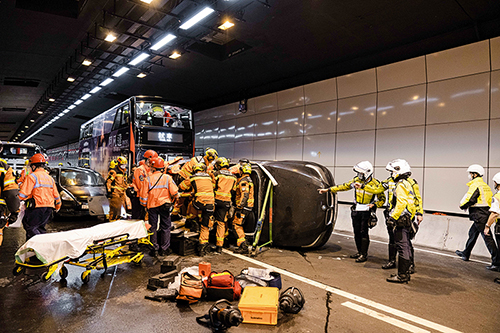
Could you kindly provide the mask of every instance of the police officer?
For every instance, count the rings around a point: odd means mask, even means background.
[[[20,203],[18,195],[18,187],[16,183],[14,174],[12,169],[5,160],[0,158],[0,245],[2,244],[3,238],[3,230],[5,226],[16,221],[18,216]],[[2,142],[0,142],[0,154],[4,148]]]
[[[247,215],[252,212],[254,204],[254,185],[250,176],[252,171],[251,164],[247,163],[241,163],[240,170],[241,175],[234,187],[236,207],[233,220],[233,228],[237,235],[237,244],[238,248],[233,251],[236,253],[248,253],[249,244],[247,243],[243,227]]]
[[[387,282],[398,283],[408,283],[410,279],[411,251],[412,247],[410,242],[412,223],[416,213],[416,209],[414,201],[415,196],[411,183],[407,180],[411,173],[411,169],[408,163],[403,160],[397,160],[390,163],[388,168],[391,172],[391,176],[395,183],[395,187],[392,196],[389,209],[389,217],[388,226],[394,228],[394,236],[398,254],[398,273],[386,279]]]
[[[108,194],[110,211],[109,218],[110,221],[114,221],[118,219],[121,215],[121,210],[125,203],[125,192],[128,186],[127,183],[126,171],[128,162],[126,158],[120,155],[117,159],[117,167],[109,171],[106,183]]]
[[[147,150],[144,154],[145,160],[140,161],[138,166],[135,170],[133,174],[133,179],[132,183],[136,197],[134,199],[133,194],[131,199],[132,211],[132,219],[145,219],[146,211],[144,207],[141,203],[141,198],[137,197],[141,191],[142,185],[147,186],[145,183],[147,178],[151,173],[150,167],[151,163],[151,160],[158,157],[157,151],[152,150]],[[142,198],[142,201],[146,201],[147,198]]]
[[[216,240],[217,252],[221,254],[226,230],[226,222],[225,224],[226,215],[231,205],[231,192],[237,180],[237,178],[228,170],[229,166],[229,162],[225,157],[221,157],[216,160],[214,176],[215,206],[214,219],[217,224]]]
[[[140,196],[142,198],[147,198],[145,202],[141,200],[141,204],[146,205],[148,210],[149,220],[151,227],[152,234],[150,240],[154,247],[150,254],[152,256],[160,255],[161,256],[171,254],[170,243],[170,230],[171,226],[170,211],[171,205],[173,201],[177,196],[178,189],[170,175],[163,174],[165,166],[163,158],[158,157],[151,159],[151,166],[152,174],[147,177],[147,186],[142,186]]]
[[[25,201],[26,209],[23,221],[23,226],[26,231],[26,240],[38,234],[42,234],[46,232],[45,227],[51,217],[54,210],[57,212],[61,206],[61,202],[58,191],[53,178],[44,169],[47,164],[46,160],[42,154],[36,154],[31,157],[30,162],[31,172],[22,185],[20,191],[19,196],[21,200]]]
[[[500,265],[499,251],[490,233],[484,235],[484,230],[489,217],[489,211],[492,199],[492,191],[482,178],[484,174],[484,168],[477,164],[472,164],[467,170],[469,174],[470,182],[467,183],[469,189],[460,203],[460,208],[464,210],[469,210],[469,218],[473,223],[469,230],[469,235],[464,251],[457,250],[455,253],[465,261],[468,261],[473,248],[479,235],[481,234],[491,255],[492,264],[485,267],[490,270],[497,270]]]
[[[208,242],[209,238],[209,231],[213,224],[213,218],[215,199],[213,189],[213,184],[211,176],[207,173],[205,164],[199,163],[194,166],[193,169],[194,174],[190,178],[192,190],[194,194],[194,198],[192,202],[193,208],[200,212],[201,212],[201,221],[198,251],[200,256],[204,256],[208,252],[209,246]]]
[[[355,258],[357,262],[363,262],[367,261],[367,254],[369,246],[368,222],[371,218],[371,212],[375,212],[377,207],[381,207],[385,201],[385,196],[383,192],[383,188],[379,180],[373,178],[373,165],[368,161],[361,161],[352,168],[358,174],[353,179],[343,184],[331,187],[328,189],[317,189],[320,194],[330,191],[335,194],[340,191],[346,191],[355,188],[355,203],[352,207],[351,215],[357,252],[349,257]],[[366,185],[372,188],[381,188],[380,193],[375,195],[365,189]],[[377,196],[377,201],[374,200]]]
[[[496,191],[495,195],[492,198],[492,202],[490,210],[490,215],[486,224],[484,231],[484,235],[489,235],[491,228],[492,224],[496,222],[494,234],[496,239],[496,243],[500,245],[500,225],[499,221],[500,215],[500,172],[493,177],[494,187]],[[498,265],[497,268],[491,270],[499,270]]]

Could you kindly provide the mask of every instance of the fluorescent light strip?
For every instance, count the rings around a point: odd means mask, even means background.
[[[138,64],[147,58],[151,56],[150,55],[146,53],[141,53],[135,58],[131,61],[129,62],[129,66],[130,65],[134,66]]]
[[[93,88],[89,93],[91,93],[92,94],[97,92],[103,88],[96,86],[98,87]]]
[[[111,76],[118,77],[120,76],[129,70],[129,68],[125,67],[123,67],[120,69]]]
[[[190,28],[197,23],[202,20],[213,12],[214,12],[214,10],[208,7],[205,8],[193,17],[180,26],[180,29],[184,29],[185,30]]]
[[[65,114],[71,111],[69,110],[71,109],[66,109],[61,113]]]
[[[82,101],[84,100],[79,99],[81,100],[76,100],[78,101],[74,102],[75,105],[79,105],[84,102]]]
[[[168,35],[152,46],[151,49],[155,51],[162,47],[177,37],[172,34],[168,34]]]
[[[100,83],[100,86],[105,86],[109,84],[113,81],[115,80],[111,78],[109,78]]]
[[[72,105],[67,108],[71,110],[73,109],[77,106],[76,105]]]
[[[85,100],[89,98],[90,96],[91,98],[91,94],[86,94],[80,98],[83,100]]]

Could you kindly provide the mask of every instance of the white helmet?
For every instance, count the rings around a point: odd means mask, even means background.
[[[475,164],[468,166],[467,172],[472,173],[477,173],[481,178],[484,174],[484,169],[481,165]]]
[[[498,185],[500,185],[500,172],[498,173],[497,173],[493,176],[492,180],[496,183],[495,188]]]
[[[402,159],[395,159],[387,164],[386,169],[388,171],[391,173],[391,177],[394,179],[404,174],[409,173],[411,172],[411,168],[407,161]]]
[[[354,166],[353,169],[357,174],[358,172],[358,177],[362,180],[366,180],[370,178],[373,173],[373,165],[368,161],[361,161]]]

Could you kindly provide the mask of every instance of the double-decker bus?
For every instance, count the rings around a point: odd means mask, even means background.
[[[118,104],[83,124],[80,129],[79,154],[78,165],[84,167],[88,166],[103,175],[107,174],[109,162],[119,156],[125,156],[129,162],[129,171],[131,165],[141,160],[145,151],[149,149],[155,150],[167,160],[172,159],[177,156],[188,158],[192,157],[194,153],[194,133],[192,117],[192,111],[183,107],[172,103],[160,97],[140,96],[134,96]]]

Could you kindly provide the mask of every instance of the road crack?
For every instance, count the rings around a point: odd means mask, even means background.
[[[328,328],[331,311],[330,304],[332,302],[331,297],[332,293],[329,291],[327,291],[326,296],[326,308],[327,312],[325,326],[325,333],[328,333]]]

